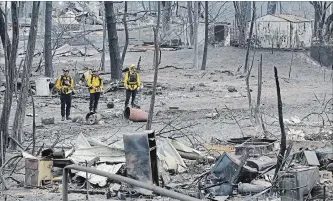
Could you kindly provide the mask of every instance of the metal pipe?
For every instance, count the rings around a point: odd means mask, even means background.
[[[62,200],[64,201],[68,201],[68,187],[69,173],[69,169],[65,168],[63,170],[62,188]]]
[[[183,201],[200,201],[200,199],[198,199],[182,194],[172,191],[156,186],[129,178],[122,176],[114,174],[112,174],[92,168],[81,166],[75,164],[73,165],[69,165],[64,168],[62,194],[63,192],[63,201],[68,201],[68,173],[69,169],[79,170],[80,171],[87,172],[98,175],[106,177],[116,181],[123,182],[139,187],[150,190],[157,193],[165,196]]]

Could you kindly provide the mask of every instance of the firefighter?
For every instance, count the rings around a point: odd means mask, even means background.
[[[103,91],[103,87],[104,87],[102,79],[100,76],[97,68],[96,68],[92,70],[92,74],[88,76],[87,80],[87,84],[89,88],[90,96],[90,101],[89,108],[90,112],[92,112],[96,113],[97,111],[98,102],[101,94]]]
[[[70,113],[72,99],[72,95],[74,88],[74,81],[70,75],[69,74],[69,70],[68,68],[64,68],[63,71],[63,75],[61,75],[58,79],[56,83],[56,87],[58,90],[60,95],[61,105],[61,113],[62,119],[60,120],[64,121],[65,119],[65,114],[67,120],[71,120]],[[66,111],[65,109],[66,107]]]
[[[135,106],[134,103],[137,93],[138,90],[140,90],[141,86],[140,78],[139,73],[138,74],[135,70],[135,65],[133,64],[131,64],[128,72],[126,72],[124,82],[124,86],[126,90],[126,97],[125,104],[125,108],[128,107],[130,97],[132,96],[131,105],[133,107]]]

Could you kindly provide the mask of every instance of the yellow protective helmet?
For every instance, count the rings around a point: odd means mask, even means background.
[[[130,66],[130,69],[134,69],[135,67],[134,63],[133,65],[132,63]]]

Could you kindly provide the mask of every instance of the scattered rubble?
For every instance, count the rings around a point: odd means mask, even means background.
[[[332,144],[313,150],[292,151],[288,149],[284,163],[275,179],[274,172],[277,162],[276,154],[280,146],[276,146],[276,140],[247,137],[230,139],[226,142],[215,140],[214,144],[207,145],[204,152],[192,148],[179,140],[170,138],[163,138],[156,136],[154,130],[123,135],[123,140],[109,145],[93,138],[87,138],[80,133],[73,148],[66,151],[55,151],[51,149],[45,149],[41,152],[41,156],[35,157],[25,152],[21,152],[25,160],[25,169],[26,173],[25,186],[40,187],[50,182],[63,181],[51,169],[58,168],[63,168],[67,165],[76,164],[115,175],[121,175],[150,184],[157,185],[194,198],[202,199],[207,198],[211,200],[227,200],[238,192],[238,197],[249,196],[276,199],[270,196],[272,191],[281,198],[291,198],[297,200],[305,200],[306,197],[320,194],[326,186],[325,182],[332,181],[333,159]],[[84,189],[72,186],[69,192],[96,194],[106,195],[107,199],[116,198],[125,199],[130,196],[139,198],[152,196],[153,191],[148,188],[137,187],[121,182],[114,182],[104,176],[83,171],[72,170],[73,185],[82,185],[82,182],[88,181],[90,188]],[[179,183],[175,178],[180,174],[193,171],[195,163],[203,165],[202,172],[191,181],[184,180]],[[218,156],[211,154],[213,150],[222,153]],[[329,197],[330,193],[325,191],[325,196]],[[99,190],[107,187],[107,192]],[[198,184],[193,186],[194,181]],[[38,170],[38,174],[33,173]]]
[[[51,118],[42,118],[41,120],[42,124],[47,125],[54,124],[55,122],[55,118],[53,117]]]
[[[227,90],[228,88],[228,92],[237,92],[236,87],[234,86],[228,86]]]

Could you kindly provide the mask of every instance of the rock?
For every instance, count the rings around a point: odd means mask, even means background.
[[[201,87],[204,87],[206,85],[203,83],[199,83],[200,88]]]
[[[193,90],[194,92],[195,86],[191,86],[190,89],[191,93]]]
[[[200,95],[198,94],[196,94],[196,97],[200,97]]]
[[[152,92],[154,91],[151,90],[143,92],[144,95],[152,95],[154,93]]]
[[[84,121],[84,117],[81,115],[77,115],[79,116],[75,116],[72,118],[72,122],[79,123],[83,123]]]
[[[236,86],[228,86],[228,91],[231,92],[237,92],[236,88],[234,87]]]
[[[107,104],[107,108],[114,108],[114,103],[112,102],[108,102]]]
[[[31,88],[31,92],[34,96],[36,94],[36,90],[32,89]]]
[[[205,117],[208,118],[216,118],[218,115],[218,113],[209,113],[211,114],[206,114]]]
[[[213,80],[213,82],[218,82],[218,80]]]
[[[6,89],[6,87],[5,86],[1,86],[0,88],[0,92],[4,92]]]
[[[47,125],[54,124],[55,122],[55,121],[54,117],[50,118],[42,118],[41,120],[42,124]]]

